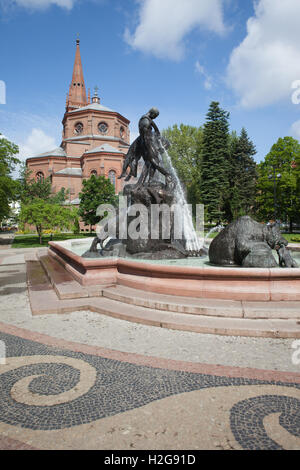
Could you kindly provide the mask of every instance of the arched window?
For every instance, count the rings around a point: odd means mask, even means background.
[[[115,188],[116,186],[116,172],[114,170],[110,170],[108,175],[108,179],[109,178],[111,183],[112,183]]]
[[[91,175],[97,176],[97,171],[93,169],[92,171],[91,169],[90,175],[93,176]]]
[[[36,181],[42,181],[44,180],[44,176],[43,172],[39,171],[36,175]]]
[[[120,136],[123,140],[125,137],[125,130],[123,126],[121,126],[120,129]]]

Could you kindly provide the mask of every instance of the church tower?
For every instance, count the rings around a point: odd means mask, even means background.
[[[50,177],[52,184],[52,191],[55,193],[64,188],[69,191],[70,197],[69,203],[76,206],[80,203],[79,195],[82,187],[82,179],[88,179],[91,175],[104,176],[110,179],[115,188],[116,194],[122,190],[123,181],[116,178],[121,174],[123,163],[129,147],[130,139],[129,125],[130,121],[118,112],[103,105],[96,86],[92,99],[89,91],[87,96],[80,51],[80,42],[77,37],[72,79],[67,95],[65,111],[62,122],[63,126],[61,145],[57,148],[36,156],[29,156],[26,161],[26,165],[32,172],[35,179]]]
[[[85,106],[88,104],[86,96],[86,91],[83,73],[80,51],[80,41],[77,37],[76,43],[76,47],[75,60],[73,70],[72,80],[69,89],[66,106],[68,111],[81,107]]]

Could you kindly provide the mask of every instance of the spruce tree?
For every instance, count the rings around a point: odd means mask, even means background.
[[[256,163],[253,157],[256,153],[256,149],[253,143],[249,138],[246,130],[243,128],[239,137],[233,136],[231,145],[230,172],[230,203],[231,215],[230,220],[234,219],[241,215],[246,215],[252,213],[255,203],[257,175],[256,167]]]
[[[202,149],[202,160],[201,197],[201,201],[205,206],[206,219],[218,223],[226,218],[226,207],[229,197],[229,174],[230,170],[229,159],[229,113],[221,109],[218,102],[212,102],[207,113],[207,120],[204,126],[203,134]]]

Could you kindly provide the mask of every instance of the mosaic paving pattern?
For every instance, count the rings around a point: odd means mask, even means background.
[[[276,393],[276,386],[294,387],[300,391],[300,384],[272,382],[242,378],[232,378],[142,366],[48,346],[1,332],[0,337],[6,344],[8,358],[13,358],[11,370],[3,371],[0,366],[0,422],[33,430],[57,430],[72,427],[129,411],[170,396],[209,388],[254,385],[273,385]],[[280,448],[267,434],[263,425],[263,418],[271,413],[280,413],[280,425],[294,436],[300,437],[300,399],[278,395],[261,396],[238,402],[231,408],[230,423],[233,434],[238,443],[245,449],[275,449]],[[30,365],[22,364],[22,359],[25,355],[25,360],[32,362]],[[87,370],[86,377],[82,371],[84,365]],[[51,400],[51,406],[47,405],[47,399]]]
[[[237,441],[241,444],[243,448],[251,450],[282,450],[282,447],[272,440],[268,436],[263,425],[263,419],[268,415],[274,413],[280,413],[280,425],[293,435],[300,438],[300,400],[291,397],[283,396],[269,396],[260,396],[239,402],[231,410],[231,416],[230,418],[232,431]]]

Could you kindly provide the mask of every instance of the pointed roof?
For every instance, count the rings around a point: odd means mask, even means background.
[[[117,112],[113,110],[100,104],[101,103],[92,103],[79,109],[75,109],[71,111],[69,111],[73,113],[86,110],[94,110],[108,112]]]
[[[34,155],[31,157],[28,158],[36,158],[54,156],[59,156],[66,157],[66,153],[61,146],[51,150],[40,154]]]
[[[80,41],[77,37],[76,44],[76,50],[74,66],[73,70],[72,81],[69,88],[69,93],[67,103],[67,107],[82,107],[88,104],[87,100],[85,83],[84,81],[82,65],[79,45]]]

